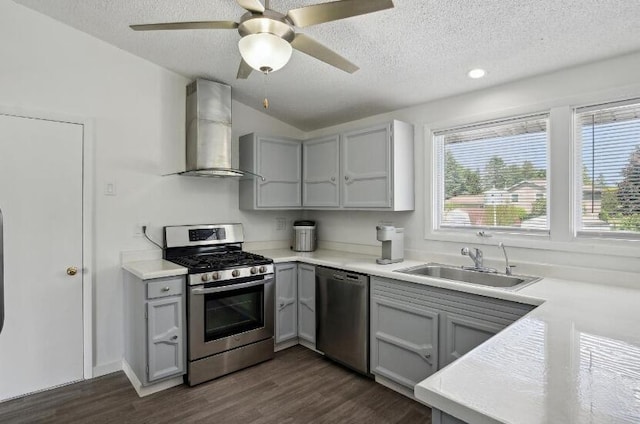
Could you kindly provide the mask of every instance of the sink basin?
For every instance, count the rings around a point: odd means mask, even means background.
[[[396,272],[412,275],[438,278],[460,282],[514,290],[519,289],[526,285],[539,281],[542,278],[529,276],[509,275],[496,273],[475,271],[475,270],[433,263],[426,264],[404,269],[396,270]]]

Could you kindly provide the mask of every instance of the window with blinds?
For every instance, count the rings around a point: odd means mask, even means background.
[[[628,238],[640,238],[640,98],[635,100],[610,104],[579,108],[575,112],[577,159],[575,182],[577,197],[577,231],[581,234]]]
[[[537,115],[485,123],[435,132],[434,140],[437,151],[436,179],[437,183],[437,228],[503,229],[509,231],[536,232],[549,232],[548,209],[548,142],[547,131],[549,114]]]

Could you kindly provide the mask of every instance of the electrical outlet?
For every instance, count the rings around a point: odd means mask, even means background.
[[[144,235],[143,227],[147,227],[147,231],[149,229],[149,225],[148,222],[140,222],[136,224],[135,223],[133,234],[134,237],[143,237]]]
[[[276,217],[276,230],[279,231],[284,231],[286,228],[287,223],[287,219],[283,217]]]

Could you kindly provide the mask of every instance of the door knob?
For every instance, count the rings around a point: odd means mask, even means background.
[[[78,269],[79,268],[71,266],[73,267],[69,267],[66,269],[66,273],[71,276],[77,275]]]

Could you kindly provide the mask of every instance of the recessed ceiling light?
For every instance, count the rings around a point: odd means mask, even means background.
[[[483,77],[486,75],[486,71],[485,70],[480,68],[470,70],[467,74],[468,76],[469,77],[473,79],[478,79]]]

